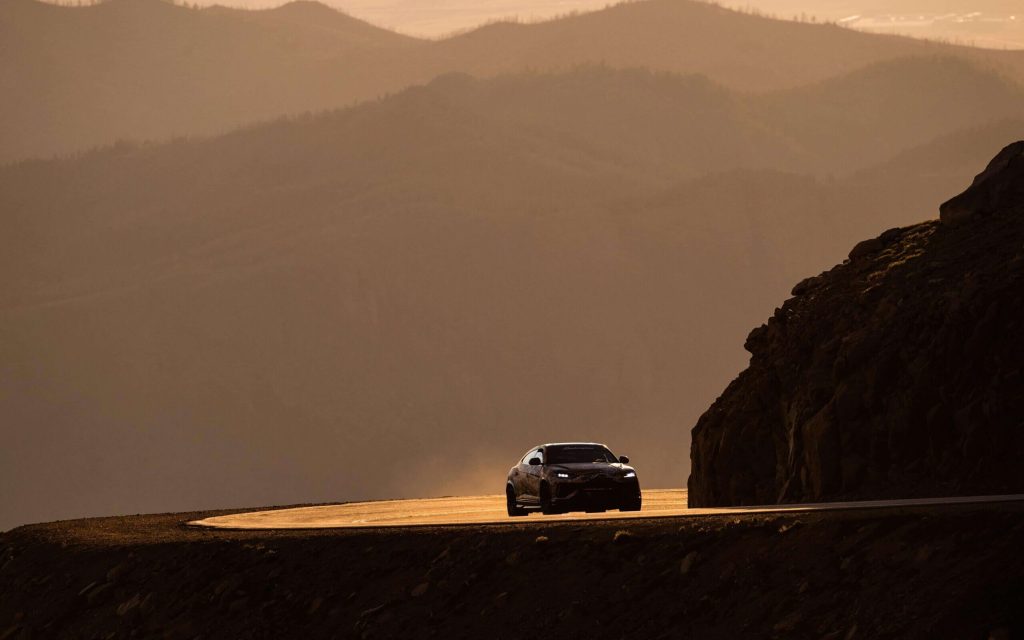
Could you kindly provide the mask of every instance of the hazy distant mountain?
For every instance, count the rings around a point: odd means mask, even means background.
[[[756,101],[755,112],[794,139],[815,158],[837,171],[846,171],[875,163],[910,147],[928,142],[937,136],[982,123],[1024,115],[1024,89],[995,73],[978,70],[976,65],[958,58],[905,58],[876,64],[848,75],[787,91],[766,95]]]
[[[791,87],[846,73],[878,61],[912,55],[943,54],[979,57],[992,64],[1008,64],[1018,76],[1024,68],[1024,53],[976,51],[897,37],[872,35],[825,24],[806,24],[739,13],[709,3],[686,0],[649,0],[619,4],[604,10],[538,24],[523,25],[508,23],[495,24],[437,44],[436,48],[452,60],[464,61],[461,70],[482,75],[525,68],[570,68],[582,62],[603,62],[613,66],[636,66],[682,73],[701,73],[734,88],[757,91]]]
[[[728,90],[701,76],[681,76],[635,69],[615,70],[605,67],[590,66],[559,74],[508,75],[481,82],[465,74],[443,76],[419,91],[446,105],[473,112],[476,117],[544,135],[558,144],[582,144],[629,172],[644,171],[651,183],[740,168],[804,169],[814,164],[805,151],[793,145],[786,132],[768,127],[748,97]]]
[[[333,0],[327,4],[339,7],[364,20],[406,33],[426,37],[444,37],[456,31],[472,28],[494,20],[515,19],[532,22],[548,19],[574,11],[592,11],[606,8],[609,3],[605,0],[477,0],[432,0],[428,3],[420,0]],[[821,19],[836,20],[860,14],[920,16],[956,13],[962,16],[976,12],[1009,16],[1021,13],[1018,0],[726,0],[716,3],[741,10],[757,10],[787,18],[803,14]],[[254,9],[272,7],[280,4],[280,0],[231,0],[219,4]],[[960,25],[968,33],[982,34],[991,28],[985,19],[975,21],[965,20]],[[213,4],[212,0],[200,4]]]
[[[639,189],[658,189],[705,174],[740,169],[787,171],[824,177],[863,169],[958,130],[969,130],[1024,112],[1024,96],[1019,87],[954,59],[931,58],[899,60],[799,90],[752,96],[732,92],[701,78],[590,66],[565,74],[511,75],[483,81],[463,75],[449,75],[386,100],[331,114],[242,130],[208,142],[136,149],[129,145],[88,156],[89,162],[53,164],[70,172],[57,178],[63,189],[12,185],[13,193],[30,192],[49,200],[48,210],[77,210],[76,217],[54,226],[69,237],[65,260],[91,235],[92,215],[107,216],[111,206],[75,192],[75,184],[119,199],[114,208],[158,207],[161,211],[185,197],[218,218],[245,206],[252,194],[301,177],[303,187],[341,182],[353,193],[386,189],[391,195],[426,189],[432,194],[491,206],[496,194],[491,185],[483,187],[475,174],[491,170],[500,181],[503,211],[532,205],[580,207],[583,200],[603,200]],[[171,190],[162,182],[152,183],[147,165],[116,165],[125,149],[133,157],[177,158],[173,150],[194,155],[168,172],[178,180],[187,177],[189,186]],[[33,251],[14,257],[30,244],[16,243],[7,257],[11,271],[47,261]],[[255,164],[257,157],[290,169],[282,175]],[[154,233],[154,250],[166,250],[168,239],[163,230]],[[103,263],[90,257],[75,269],[79,275]],[[954,99],[967,88],[969,100]],[[548,185],[540,195],[534,189],[541,182]],[[607,185],[591,193],[594,182]]]
[[[588,67],[559,77],[533,74],[482,81],[454,75],[384,100],[329,114],[255,127],[210,140],[150,146],[121,145],[68,160],[27,162],[0,170],[0,414],[9,428],[0,456],[0,493],[1,525],[73,514],[497,490],[495,471],[535,440],[597,438],[634,457],[649,486],[679,485],[679,424],[693,421],[746,360],[739,346],[752,321],[765,315],[798,278],[832,263],[870,230],[930,217],[949,181],[936,188],[926,178],[934,163],[830,179],[797,174],[815,169],[817,146],[755,118],[761,99],[736,95],[700,79]],[[991,149],[977,149],[966,136],[945,139],[943,173],[965,182]],[[474,462],[443,483],[435,481],[453,456]],[[805,107],[811,120],[831,117],[832,104],[822,99],[818,111]],[[776,171],[773,156],[794,163],[792,172]],[[940,129],[959,121],[920,115]],[[965,117],[980,122],[989,117],[981,106]],[[701,156],[715,172],[701,175]]]
[[[702,77],[590,66],[562,74],[518,74],[480,81],[465,75],[447,75],[412,93],[508,126],[546,136],[561,143],[573,139],[627,170],[641,170],[651,182],[687,178],[724,170],[755,168],[823,175],[850,173],[888,160],[891,156],[953,132],[1020,116],[1024,111],[1024,89],[1004,77],[956,57],[899,58],[797,89],[753,95],[730,91]]]
[[[851,29],[884,34],[897,34],[936,41],[951,42],[992,49],[1024,50],[1024,22],[1021,18],[1021,3],[1015,0],[815,0],[729,0],[723,4],[739,9],[806,21],[836,21]]]
[[[701,73],[734,89],[757,90],[788,88],[854,71],[866,65],[898,57],[936,53],[963,56],[997,67],[1016,78],[1024,77],[1024,53],[984,52],[862,33],[836,27],[769,20],[690,0],[651,0],[620,5],[601,11],[533,25],[496,24],[440,42],[421,41],[386,32],[312,2],[294,3],[275,10],[254,12],[216,8],[194,10],[153,0],[115,0],[95,7],[62,8],[27,0],[0,3],[0,89],[5,97],[0,114],[0,162],[73,151],[122,139],[162,139],[175,135],[215,133],[279,115],[344,106],[457,71],[486,76],[526,70],[569,70],[583,64],[602,63],[612,67],[640,67],[680,73]]]
[[[897,174],[901,181],[911,180],[914,173],[922,179],[936,180],[936,186],[942,182],[951,183],[963,170],[963,157],[983,158],[985,153],[997,148],[1008,140],[1020,138],[1024,128],[1024,116],[1017,117],[960,130],[937,138],[925,144],[905,150],[887,161],[873,166],[857,174],[857,179],[870,181],[890,179]],[[912,173],[907,173],[907,167],[913,167]]]
[[[298,2],[273,10],[254,12],[219,8],[195,10],[155,0],[117,0],[82,8],[57,7],[32,0],[11,0],[0,3],[0,93],[6,96],[0,109],[0,161],[72,151],[125,138],[143,139],[225,131],[247,122],[308,110],[341,106],[375,83],[369,63],[417,46],[418,41],[355,20],[315,2]]]
[[[1017,14],[1020,10],[1020,4],[1015,0],[816,0],[812,3],[807,0],[748,0],[742,5],[738,2],[727,2],[723,4],[749,7],[778,12],[784,15],[802,12],[809,14],[830,15],[836,12],[849,14],[860,12],[883,12],[891,14],[918,13],[974,12]]]

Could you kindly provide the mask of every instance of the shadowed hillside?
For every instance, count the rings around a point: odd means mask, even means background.
[[[669,180],[740,168],[763,168],[819,174],[846,174],[888,160],[891,156],[953,132],[1024,115],[1024,89],[1004,77],[955,57],[898,58],[802,88],[759,95],[732,92],[700,76],[681,76],[636,70],[614,71],[604,67],[584,67],[567,74],[506,75],[489,82],[477,82],[464,75],[446,76],[426,89],[441,98],[502,122],[584,141],[630,168],[641,168]]]
[[[1001,118],[1020,117],[1024,112],[1024,90],[997,74],[979,71],[977,66],[962,59],[942,57],[938,58],[905,58],[876,64],[848,75],[792,90],[766,95],[757,102],[756,113],[778,130],[785,132],[810,154],[835,171],[842,172],[867,165],[911,147],[928,142],[937,136]]]
[[[481,75],[518,70],[524,66],[537,69],[570,68],[582,62],[601,61],[617,67],[642,67],[679,73],[700,73],[735,89],[758,91],[789,88],[850,72],[869,64],[904,56],[938,54],[963,56],[1003,67],[1017,78],[1024,77],[1024,52],[991,52],[951,46],[898,37],[867,34],[829,25],[800,23],[741,13],[708,3],[688,0],[648,0],[615,5],[604,10],[538,24],[499,23],[438,43],[437,48],[451,60],[470,60],[462,70]]]
[[[3,525],[68,515],[201,505],[246,504],[494,491],[509,457],[535,441],[596,438],[633,457],[650,487],[680,484],[678,422],[694,419],[743,363],[742,336],[801,275],[833,263],[857,239],[882,225],[905,224],[927,217],[943,194],[930,180],[937,175],[965,181],[989,150],[972,145],[972,135],[943,140],[950,161],[938,167],[907,165],[834,178],[801,174],[817,165],[788,135],[752,118],[751,101],[701,80],[604,69],[584,69],[561,76],[527,75],[480,82],[455,75],[379,102],[319,116],[260,126],[216,138],[140,147],[124,144],[64,161],[28,162],[0,169],[0,380],[0,414],[13,428],[0,455],[0,483],[20,489],[2,494]],[[556,116],[588,102],[593,105],[585,119]],[[715,173],[701,175],[699,159],[704,155],[715,160]],[[989,128],[1019,135],[1021,123],[1002,122]],[[791,158],[792,171],[775,171],[773,158]],[[68,476],[81,488],[73,497],[64,490]],[[453,455],[468,462],[446,475]],[[706,150],[717,135],[722,148]]]
[[[0,162],[69,152],[122,139],[163,139],[174,135],[219,133],[239,125],[286,114],[339,107],[401,89],[455,70],[483,76],[528,70],[570,70],[582,64],[603,63],[612,67],[640,67],[679,73],[701,73],[722,84],[742,90],[774,90],[819,81],[899,56],[938,54],[964,57],[1024,78],[1024,54],[982,51],[860,33],[826,25],[799,24],[746,15],[690,0],[651,0],[533,25],[497,24],[439,42],[418,41],[373,27],[313,2],[296,2],[274,10],[252,12],[219,8],[194,10],[154,0],[114,0],[95,7],[61,8],[29,0],[11,0],[0,5],[0,89],[6,98],[0,112]]]

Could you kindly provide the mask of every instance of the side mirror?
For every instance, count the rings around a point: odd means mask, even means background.
[[[535,458],[531,458],[528,462],[530,466],[537,466],[541,465],[541,459],[537,457],[533,457]]]
[[[619,462],[623,464],[628,464],[630,460],[628,456],[620,456],[619,458]]]

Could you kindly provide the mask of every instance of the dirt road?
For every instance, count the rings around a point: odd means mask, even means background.
[[[1021,501],[1024,495],[991,496],[854,502],[706,509],[687,509],[686,490],[649,490],[644,492],[644,504],[641,512],[575,513],[551,516],[534,513],[522,518],[510,518],[505,513],[505,497],[500,495],[364,502],[242,513],[212,517],[190,522],[194,526],[227,529],[312,529],[457,525],[549,523],[563,521],[675,517],[691,517],[707,515],[799,512],[865,508],[877,508]]]

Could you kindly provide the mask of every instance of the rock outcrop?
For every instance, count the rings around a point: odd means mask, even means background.
[[[853,248],[849,260],[827,272],[799,283],[768,323],[752,331],[745,345],[752,355],[750,365],[701,418],[692,432],[690,506],[744,505],[785,502],[1024,492],[1024,476],[1018,469],[1024,450],[1024,141],[1005,148],[967,191],[942,206],[940,220],[888,231]]]
[[[1004,148],[975,179],[972,184],[966,191],[943,204],[940,208],[940,219],[943,224],[954,225],[965,223],[977,217],[991,214],[1024,201],[1024,141],[1019,141]]]

